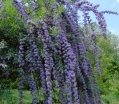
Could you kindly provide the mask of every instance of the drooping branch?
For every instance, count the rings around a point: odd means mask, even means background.
[[[28,33],[28,39],[24,45],[19,48],[20,53],[19,54],[19,67],[25,70],[25,76],[28,80],[30,89],[33,96],[33,104],[38,104],[37,90],[38,86],[34,79],[38,76],[33,75],[39,71],[39,79],[40,79],[39,83],[41,83],[42,91],[44,99],[43,104],[53,104],[53,89],[58,89],[59,89],[59,102],[62,104],[70,104],[74,103],[79,104],[101,104],[100,94],[97,85],[93,68],[92,69],[91,63],[87,54],[88,49],[86,40],[85,35],[91,35],[89,40],[93,41],[94,48],[93,49],[96,62],[97,70],[100,74],[100,68],[98,60],[98,56],[97,43],[96,39],[97,35],[94,30],[92,25],[93,34],[91,34],[87,25],[91,25],[91,20],[89,15],[89,11],[93,11],[98,21],[99,25],[102,30],[102,34],[106,37],[106,23],[103,14],[106,13],[118,14],[114,12],[104,11],[100,12],[98,9],[99,5],[94,5],[87,1],[74,1],[74,3],[63,0],[60,1],[56,0],[48,15],[41,20],[38,20],[37,24],[33,21],[20,3],[16,0],[13,1],[15,7],[21,15],[26,21],[26,22],[30,27]],[[81,30],[81,28],[78,23],[78,15],[77,13],[79,9],[83,14],[83,22],[85,30],[83,33]],[[23,85],[22,80],[22,74],[20,74],[20,85]],[[22,97],[22,87],[20,90],[20,97]],[[54,36],[53,34],[54,28],[57,30]],[[30,54],[27,60],[25,58],[29,52]],[[44,3],[49,5],[49,2],[44,1]],[[92,46],[92,42],[90,42],[89,46]],[[50,11],[46,8],[47,12]],[[41,46],[38,45],[39,41]],[[24,53],[23,49],[26,49]],[[54,81],[55,83],[55,88],[54,87]],[[56,15],[53,14],[56,13]],[[61,8],[61,13],[60,11]]]

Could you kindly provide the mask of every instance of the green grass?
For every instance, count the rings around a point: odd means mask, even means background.
[[[14,89],[15,90],[8,90],[0,91],[1,92],[0,95],[0,104],[18,104],[19,102],[19,94],[18,90]],[[23,104],[32,104],[32,96],[30,92],[31,91],[24,90],[23,93]],[[43,97],[41,91],[39,91],[39,100],[42,101],[43,101]]]
[[[0,104],[18,104],[19,102],[19,93],[17,89],[11,89],[13,90],[8,90],[0,91]],[[119,98],[113,95],[115,94],[111,93],[108,95],[103,95],[101,96],[102,100],[103,103],[101,104],[119,104]],[[30,91],[24,90],[23,93],[23,104],[32,104],[32,96]],[[43,101],[43,97],[40,89],[39,94],[38,98],[39,96],[39,101]],[[56,96],[56,99],[58,99],[58,96]],[[57,92],[56,90],[55,92]],[[56,104],[55,102],[54,104]]]

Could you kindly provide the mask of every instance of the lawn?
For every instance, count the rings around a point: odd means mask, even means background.
[[[0,91],[0,104],[18,104],[19,102],[19,93],[17,89],[11,89],[13,90],[8,90]],[[119,98],[117,98],[113,95],[115,94],[111,94],[107,96],[103,95],[101,96],[102,100],[103,103],[101,104],[119,104]],[[24,90],[23,93],[23,104],[32,104],[32,96],[30,91],[26,90]],[[43,101],[43,97],[40,89],[39,94],[38,98],[39,96],[39,101]],[[54,103],[52,104],[56,104],[58,103]],[[57,96],[56,97],[58,100]],[[41,104],[40,102],[39,104]]]
[[[18,103],[19,99],[19,93],[17,89],[13,89],[15,90],[8,90],[0,91],[0,104],[18,104],[19,102]],[[32,104],[32,96],[30,92],[31,91],[24,90],[23,93],[23,104]],[[39,90],[39,100],[42,101],[43,100],[43,96],[41,95],[42,93],[41,94]]]

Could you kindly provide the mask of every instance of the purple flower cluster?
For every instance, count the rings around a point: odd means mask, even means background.
[[[105,13],[112,14],[119,15],[118,13],[113,11],[107,11],[109,10],[105,11],[100,12],[104,14]]]
[[[92,39],[94,43],[94,49],[95,61],[96,63],[97,73],[101,76],[100,66],[98,58],[98,49],[96,37],[96,34],[92,34]]]
[[[29,18],[28,14],[27,14],[18,0],[13,0],[14,4],[14,5],[20,13],[24,18],[24,19],[28,20]]]
[[[59,38],[60,38],[60,41],[59,41],[61,45],[62,52],[62,56],[64,60],[64,65],[65,63],[64,67],[64,71],[66,76],[65,75],[65,80],[67,81],[65,81],[67,88],[66,86],[67,98],[67,102],[68,104],[72,104],[72,90],[73,92],[74,100],[76,104],[79,104],[79,99],[77,85],[75,72],[76,62],[76,58],[75,54],[74,54],[72,49],[70,43],[68,43],[66,36],[64,36],[65,31],[63,31],[61,26],[60,23],[59,21],[58,23],[58,20],[56,25],[59,29],[60,29],[62,30]],[[60,22],[60,18],[59,20]],[[72,84],[74,85],[71,85]]]
[[[98,48],[96,39],[97,35],[95,31],[93,24],[92,26],[92,21],[89,15],[89,12],[92,11],[95,15],[99,25],[102,30],[104,37],[106,37],[106,23],[103,14],[106,13],[113,14],[117,14],[116,12],[106,11],[98,11],[99,4],[95,5],[91,3],[86,0],[77,0],[73,2],[69,2],[66,0],[55,1],[53,7],[48,10],[46,6],[46,10],[50,12],[46,12],[46,16],[41,20],[39,20],[37,24],[31,20],[29,15],[25,11],[21,4],[16,0],[14,0],[14,4],[17,9],[26,21],[30,28],[28,32],[28,40],[26,40],[26,43],[20,40],[19,45],[19,67],[24,73],[20,72],[19,77],[20,81],[19,82],[20,98],[22,98],[23,80],[24,75],[29,83],[29,87],[33,96],[33,104],[38,104],[38,88],[41,86],[44,99],[43,104],[53,104],[54,93],[54,89],[59,89],[58,95],[58,99],[61,104],[73,104],[71,103],[80,104],[101,104],[99,91],[97,85],[96,79],[91,65],[87,55],[88,47],[94,46],[94,54],[98,73],[100,74],[100,67],[98,59]],[[78,9],[83,13],[83,24],[86,31],[81,31],[78,21]],[[60,14],[58,16],[54,16],[54,13],[61,7],[59,6],[64,6],[64,11]],[[55,26],[58,30],[55,36],[52,35],[52,31]],[[92,36],[90,33],[89,26],[92,30]],[[22,99],[20,99],[20,104],[22,104]],[[44,1],[44,5],[48,3]],[[39,78],[39,81],[35,80]],[[87,40],[88,38],[89,36],[89,40]]]
[[[29,38],[28,42],[25,43],[28,43],[24,46],[27,46],[25,48],[27,49],[26,52],[29,56],[30,57],[26,56],[27,58],[26,60],[25,58],[26,64],[27,67],[25,68],[26,76],[25,74],[26,80],[27,81],[28,81],[29,86],[31,93],[33,97],[33,101],[32,99],[33,104],[37,104],[38,102],[38,92],[37,85],[35,79],[34,73],[37,71],[38,71],[38,63],[37,63],[39,55],[38,49],[36,44],[34,40],[34,34],[30,32],[28,36],[29,36]]]
[[[22,104],[23,90],[23,85],[24,81],[23,76],[23,67],[25,66],[24,53],[24,48],[25,42],[23,40],[19,40],[19,47],[18,58],[19,56],[18,60],[19,64],[19,69],[18,67],[19,71],[18,69],[19,75],[19,85],[18,83],[19,87],[19,89],[18,87],[19,91],[19,104]]]
[[[54,62],[52,57],[52,53],[49,52],[52,50],[56,51],[56,49],[55,49],[53,44],[52,43],[50,35],[49,37],[49,32],[48,32],[46,23],[44,21],[40,21],[40,22],[42,25],[42,30],[44,34],[43,37],[41,34],[41,38],[44,44],[44,48],[43,48],[45,56],[44,61],[44,65],[46,77],[46,83],[48,92],[48,96],[47,100],[48,104],[52,104],[52,87],[51,76],[51,72],[54,67]]]
[[[114,14],[118,14],[116,12],[108,11],[103,11],[99,12],[98,10],[99,4],[95,5],[87,1],[80,1],[82,2],[79,1],[75,3],[75,5],[78,9],[79,6],[79,10],[81,10],[82,11],[84,15],[83,14],[84,18],[84,24],[87,35],[89,33],[88,28],[86,24],[87,24],[87,19],[90,24],[92,20],[91,21],[90,16],[88,16],[87,12],[91,11],[95,14],[96,18],[98,21],[98,23],[100,27],[102,30],[102,32],[105,38],[106,38],[106,24],[103,14],[105,13]]]
[[[33,97],[33,101],[32,99],[33,104],[37,104],[38,102],[38,97],[37,99],[38,95],[37,94],[38,92],[35,80],[34,79],[29,73],[26,77],[29,83],[30,90]]]

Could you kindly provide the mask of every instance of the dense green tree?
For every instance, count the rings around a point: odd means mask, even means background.
[[[100,38],[98,39],[98,43],[100,48],[100,52],[99,57],[101,67],[102,77],[97,77],[97,78],[99,82],[101,93],[103,100],[107,103],[111,104],[115,104],[119,103],[118,100],[119,92],[118,94],[119,90],[118,88],[119,84],[119,49],[118,45],[119,37],[113,34],[108,34],[107,37],[108,39],[106,40],[102,38]]]

